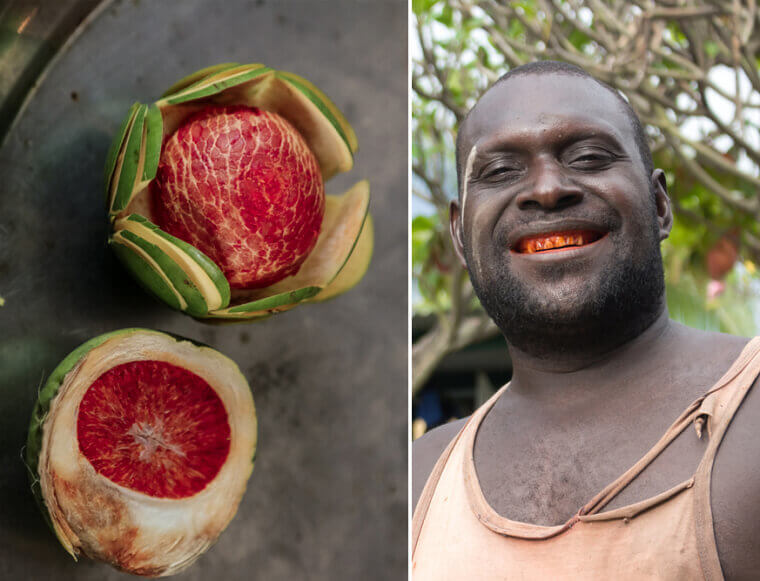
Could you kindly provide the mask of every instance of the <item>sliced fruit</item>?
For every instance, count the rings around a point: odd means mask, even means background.
[[[188,305],[186,301],[173,285],[171,281],[158,264],[142,249],[117,231],[109,241],[116,255],[143,287],[160,300],[175,310],[186,311]]]
[[[246,381],[234,363],[216,351],[162,333],[141,329],[125,329],[94,338],[73,352],[54,370],[41,392],[31,422],[27,447],[27,461],[33,476],[33,490],[48,521],[66,550],[75,557],[81,553],[137,575],[158,576],[174,574],[188,566],[211,545],[234,516],[252,470],[256,441],[256,421],[253,400]]]
[[[142,181],[147,182],[155,178],[162,149],[163,131],[163,123],[160,110],[156,105],[150,105],[147,111],[145,121],[145,142],[144,140],[145,158],[143,168]]]
[[[311,300],[318,302],[324,301],[339,295],[351,289],[362,279],[368,268],[372,257],[374,238],[374,228],[371,215],[367,214],[361,233],[346,263],[331,282]]]
[[[227,459],[230,448],[230,429],[226,410],[216,393],[203,378],[179,366],[164,361],[141,360],[123,363],[109,369],[98,377],[80,400],[77,416],[77,437],[80,451],[98,473],[114,483],[155,498],[187,498],[200,492],[215,478]]]
[[[304,78],[289,72],[282,71],[278,71],[274,74],[279,78],[284,80],[298,89],[317,106],[334,126],[343,139],[344,139],[352,152],[358,151],[358,142],[355,133],[353,129],[343,115],[330,99],[314,85]]]
[[[109,210],[112,216],[125,209],[133,196],[137,185],[141,180],[145,156],[144,139],[144,123],[147,106],[143,105],[138,105],[130,124],[128,132],[118,155],[110,183]]]
[[[173,85],[163,93],[162,98],[170,96],[181,91],[203,79],[224,70],[234,68],[240,66],[239,63],[222,63],[217,65],[213,65],[199,70],[185,77]]]
[[[125,119],[112,147],[106,167],[109,213],[113,231],[109,243],[126,266],[149,291],[174,308],[200,318],[256,319],[290,309],[300,303],[324,300],[347,290],[362,278],[372,253],[372,223],[365,224],[367,193],[359,195],[362,204],[339,204],[328,196],[321,230],[315,219],[314,204],[300,202],[293,167],[304,170],[306,189],[317,188],[324,196],[322,182],[338,172],[350,170],[358,143],[353,129],[331,100],[310,82],[293,73],[277,71],[260,64],[223,63],[195,72],[176,83],[152,106],[136,104]],[[258,141],[252,154],[235,151],[242,141],[237,127],[221,133],[204,154],[195,147],[208,136],[200,120],[208,120],[209,111],[247,111],[249,115],[283,120],[290,128],[271,140],[269,152],[260,155],[263,169],[249,176],[246,169],[268,136]],[[282,144],[303,140],[294,150],[309,150],[319,167],[315,173],[303,159],[278,160]],[[255,193],[246,201],[232,200],[242,192]],[[243,186],[229,188],[219,178]],[[172,188],[180,190],[179,195],[165,193]],[[187,152],[174,143],[192,146]]]
[[[159,106],[164,104],[173,105],[184,103],[219,94],[229,87],[233,87],[269,73],[272,69],[260,64],[253,64],[221,68],[209,75],[205,75],[200,79],[179,91],[165,97],[158,102]]]
[[[230,287],[224,275],[212,260],[195,247],[166,233],[142,216],[131,215],[114,223],[115,231],[109,242],[130,271],[150,290],[160,298],[178,310],[184,310],[194,316],[204,316],[207,312],[229,305]]]
[[[139,103],[134,103],[126,116],[123,120],[118,131],[110,145],[106,163],[105,179],[106,189],[110,194],[113,174],[119,157],[122,152],[128,132],[131,127],[136,112],[140,105]]]

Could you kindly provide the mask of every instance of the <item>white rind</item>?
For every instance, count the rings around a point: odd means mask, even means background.
[[[146,331],[112,338],[91,351],[67,374],[51,407],[43,428],[43,440],[39,460],[40,484],[56,533],[66,549],[75,555],[81,552],[133,573],[150,576],[172,575],[188,566],[213,542],[234,516],[252,470],[256,441],[256,424],[254,403],[248,384],[234,363],[216,351],[158,333]],[[230,454],[219,473],[202,491],[186,499],[157,499],[118,485],[98,474],[79,450],[76,429],[76,420],[80,401],[91,384],[104,372],[117,365],[135,360],[161,360],[183,367],[205,379],[221,399],[227,412],[231,431]]]

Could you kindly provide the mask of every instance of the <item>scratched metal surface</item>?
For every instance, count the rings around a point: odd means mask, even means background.
[[[110,3],[57,58],[0,149],[0,295],[7,301],[0,314],[0,579],[115,580],[130,577],[85,559],[76,563],[62,550],[36,510],[20,454],[39,383],[68,352],[90,337],[114,329],[137,325],[165,330],[208,343],[236,360],[252,385],[259,415],[259,451],[252,479],[237,516],[214,547],[177,580],[400,579],[406,575],[407,259],[407,1],[306,0],[149,2],[145,0]],[[103,164],[110,138],[132,100],[153,101],[171,82],[202,66],[225,61],[260,62],[305,76],[333,98],[355,128],[360,145],[354,170],[327,183],[328,194],[341,192],[359,178],[370,178],[376,233],[375,253],[369,272],[356,289],[325,304],[302,307],[259,323],[212,327],[172,311],[150,298],[130,279],[105,246],[107,232],[101,186]]]

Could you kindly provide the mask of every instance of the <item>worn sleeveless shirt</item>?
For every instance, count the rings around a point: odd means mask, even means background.
[[[500,390],[474,414],[438,460],[424,488],[413,517],[412,536],[412,581],[571,580],[723,580],[716,546],[710,502],[710,482],[714,458],[728,425],[760,371],[760,337],[749,342],[732,366],[708,393],[691,404],[671,426],[658,442],[631,468],[601,491],[563,525],[542,526],[513,521],[496,513],[484,497],[475,469],[473,454],[476,433],[484,417],[508,385]],[[634,479],[685,429],[693,424],[699,437],[708,434],[709,443],[693,477],[649,499],[606,512],[601,510]]]

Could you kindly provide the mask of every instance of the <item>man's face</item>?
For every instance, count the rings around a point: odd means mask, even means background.
[[[659,243],[670,231],[670,214],[662,178],[647,176],[636,145],[633,127],[616,97],[590,79],[560,74],[528,75],[515,77],[491,89],[480,101],[463,128],[460,204],[452,209],[452,228],[456,244],[465,256],[470,275],[483,305],[513,344],[536,352],[538,341],[555,350],[551,337],[559,341],[590,334],[587,340],[609,340],[598,335],[612,333],[611,325],[636,325],[636,318],[651,323],[652,312],[662,309],[663,282]]]

